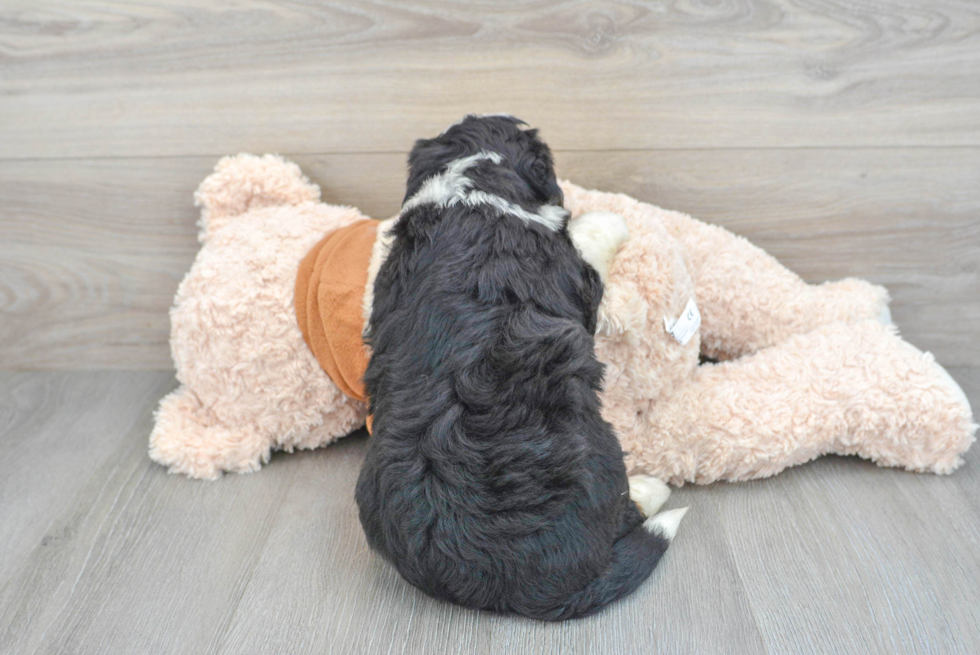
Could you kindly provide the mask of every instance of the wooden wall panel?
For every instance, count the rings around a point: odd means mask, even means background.
[[[547,129],[560,149],[944,145],[980,145],[980,6],[967,0],[829,3],[818,0],[719,0],[490,3],[410,1],[299,3],[277,1],[113,3],[71,0],[43,0],[0,4],[0,150],[9,158],[222,154],[240,151],[327,152],[402,152],[418,136],[438,131],[465,112],[509,111]]]
[[[811,282],[860,275],[889,287],[894,297],[893,314],[905,336],[946,363],[980,365],[980,346],[976,339],[980,315],[980,196],[976,193],[980,148],[911,148],[907,149],[675,150],[640,152],[557,152],[558,172],[584,186],[622,192],[726,226],[756,242]],[[198,249],[192,191],[215,163],[212,157],[0,162],[0,322],[0,368],[170,368],[168,311],[175,289]],[[404,155],[397,154],[296,155],[295,159],[322,188],[325,201],[358,206],[371,215],[384,218],[398,211],[404,175]]]

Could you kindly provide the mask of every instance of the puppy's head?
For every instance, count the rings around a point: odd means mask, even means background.
[[[469,115],[435,138],[417,140],[409,156],[409,175],[405,201],[415,195],[427,179],[444,172],[453,162],[482,153],[500,156],[466,173],[473,181],[476,188],[501,196],[526,208],[547,204],[560,206],[563,202],[563,195],[556,178],[551,150],[539,137],[536,129],[525,129],[526,123],[514,117],[506,115]]]

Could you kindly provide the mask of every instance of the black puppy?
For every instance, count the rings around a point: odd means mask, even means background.
[[[519,120],[506,116],[468,117],[435,139],[418,141],[412,151],[406,201],[393,229],[391,249],[377,276],[367,339],[373,351],[365,378],[373,421],[373,435],[355,493],[368,543],[386,557],[411,584],[434,596],[464,605],[555,621],[588,614],[635,590],[654,568],[674,534],[683,511],[666,512],[644,522],[638,503],[649,516],[666,497],[666,486],[652,478],[627,479],[622,450],[610,425],[599,414],[603,366],[595,359],[593,337],[603,288],[599,273],[583,259],[573,243],[548,147]]]

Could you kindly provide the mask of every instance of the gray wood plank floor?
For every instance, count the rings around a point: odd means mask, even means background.
[[[955,475],[942,477],[882,469],[855,458],[827,457],[760,482],[678,488],[668,505],[692,507],[675,542],[655,574],[635,594],[592,618],[555,625],[467,610],[432,600],[412,588],[366,546],[353,503],[353,485],[367,445],[363,433],[316,451],[277,455],[263,471],[207,483],[169,475],[145,456],[154,403],[175,384],[166,372],[9,372],[0,374],[0,534],[0,653],[681,653],[980,653],[980,469],[975,451]],[[975,405],[980,405],[980,368],[952,369]]]

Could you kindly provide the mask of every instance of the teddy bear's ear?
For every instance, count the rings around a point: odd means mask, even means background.
[[[195,203],[202,208],[199,239],[203,244],[215,230],[227,223],[229,219],[242,214],[255,207],[282,205],[296,205],[306,202],[317,202],[320,198],[320,188],[308,180],[297,165],[277,155],[268,154],[260,157],[248,153],[222,158],[216,166],[214,172],[202,182],[195,194]]]

